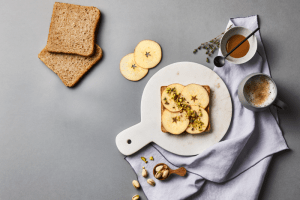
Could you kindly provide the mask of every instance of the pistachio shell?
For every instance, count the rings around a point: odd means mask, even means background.
[[[162,176],[162,172],[157,172],[155,175],[156,180],[157,179],[160,179]]]
[[[140,185],[138,181],[137,180],[133,180],[132,182],[133,186],[137,189],[140,188]]]
[[[148,175],[148,173],[146,169],[143,169],[142,171],[142,175],[143,177],[147,177]]]
[[[160,165],[156,167],[155,171],[158,172],[162,170],[163,169],[163,165]]]
[[[169,170],[165,170],[162,175],[163,178],[167,178],[169,173]]]
[[[138,200],[139,199],[139,195],[134,195],[132,198],[132,200]]]
[[[155,186],[155,183],[153,179],[149,179],[148,178],[147,183],[153,186]]]

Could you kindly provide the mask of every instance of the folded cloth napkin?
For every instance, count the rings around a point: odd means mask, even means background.
[[[270,75],[270,72],[260,33],[256,31],[256,35],[258,42],[258,47],[257,52],[253,58],[245,64],[237,65],[227,62],[223,68],[214,68],[214,70],[223,80],[226,84],[231,95],[233,106],[233,115],[231,124],[223,140],[207,149],[199,155],[187,157],[183,156],[179,156],[169,152],[154,144],[150,144],[133,155],[125,157],[136,173],[137,177],[146,196],[152,200],[167,199],[174,200],[178,199],[229,200],[237,199],[244,200],[248,200],[257,199],[269,164],[273,154],[288,148],[277,122],[277,113],[274,115],[268,110],[256,113],[244,108],[239,101],[238,96],[238,86],[242,79],[250,73],[261,72]],[[183,166],[187,169],[187,175],[184,177],[173,175],[167,180],[163,181],[158,181],[153,177],[152,170],[157,163],[166,163],[170,168],[174,169]],[[254,31],[258,26],[258,16],[252,16],[251,17],[230,19],[227,28],[231,25],[236,26],[242,26]],[[143,165],[149,171],[149,177],[156,181],[155,187],[148,184],[146,178],[142,177],[141,173]],[[150,156],[154,156],[154,161],[149,161],[146,165],[141,159],[142,156],[149,158]]]

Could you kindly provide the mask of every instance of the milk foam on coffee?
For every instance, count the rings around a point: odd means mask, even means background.
[[[250,78],[246,83],[244,87],[244,95],[246,99],[252,106],[259,107],[263,107],[267,106],[271,104],[275,98],[277,93],[276,88],[273,82],[269,77],[262,75],[258,75]]]

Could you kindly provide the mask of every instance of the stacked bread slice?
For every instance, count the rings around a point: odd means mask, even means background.
[[[73,4],[61,3],[56,2],[54,5],[48,37],[47,45],[38,55],[39,59],[43,61],[46,66],[56,73],[65,85],[72,88],[90,68],[102,58],[102,49],[97,45],[95,41],[98,24],[100,17],[100,10],[94,7],[74,5]]]

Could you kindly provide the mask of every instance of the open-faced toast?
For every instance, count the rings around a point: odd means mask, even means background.
[[[206,133],[210,131],[211,129],[211,121],[209,116],[210,112],[210,105],[208,104],[205,108],[204,110],[207,112],[209,120],[208,119],[208,124],[205,130],[202,132],[200,133]],[[207,92],[210,99],[210,95],[211,91],[209,86],[207,85],[202,85],[202,86]],[[167,110],[163,104],[163,99],[161,102],[161,117],[162,117],[165,110]],[[161,86],[160,90],[161,98],[162,96],[162,95],[165,90],[168,86]],[[168,132],[164,126],[162,120],[161,121],[161,128],[162,132],[168,133]]]

